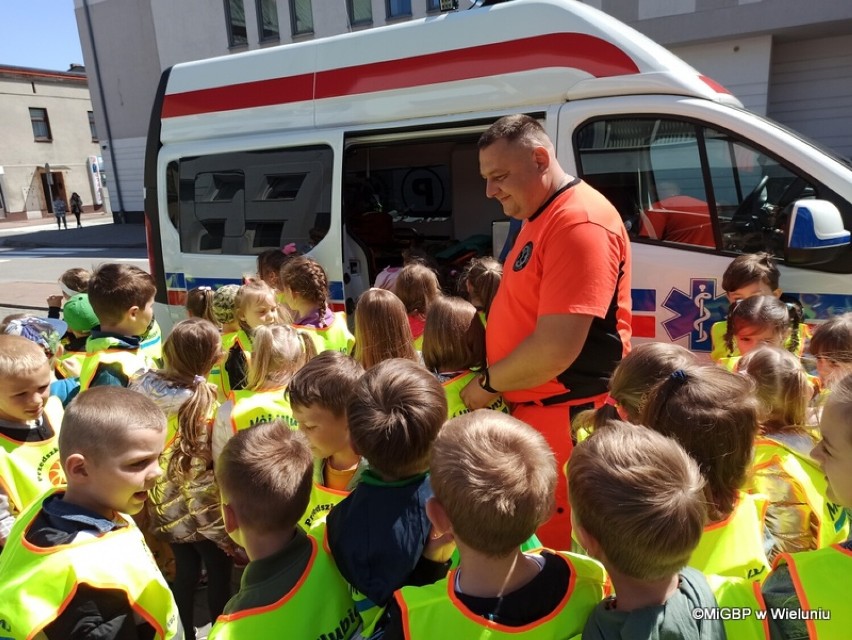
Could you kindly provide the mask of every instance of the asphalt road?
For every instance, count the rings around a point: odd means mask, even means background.
[[[93,268],[104,262],[124,262],[148,270],[144,231],[140,225],[113,225],[110,217],[105,216],[92,220],[86,220],[83,228],[57,231],[53,224],[0,225],[0,310],[14,309],[47,310],[46,297],[60,292],[56,280],[66,270],[73,267]]]

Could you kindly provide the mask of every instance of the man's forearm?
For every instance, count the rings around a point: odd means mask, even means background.
[[[551,380],[571,366],[579,355],[585,343],[592,320],[592,316],[577,315],[543,316],[533,333],[521,342],[513,351],[500,361],[489,366],[489,385],[499,392],[534,388]]]

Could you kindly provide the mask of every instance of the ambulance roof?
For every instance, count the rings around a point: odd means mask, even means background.
[[[661,93],[705,98],[739,105],[738,101],[724,89],[642,34],[600,11],[573,0],[518,0],[325,38],[176,65],[170,70],[162,106],[162,140],[176,141],[217,135],[375,123],[443,115],[515,109],[521,111],[554,103],[596,97]]]

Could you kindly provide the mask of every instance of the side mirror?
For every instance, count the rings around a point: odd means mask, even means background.
[[[807,199],[795,201],[789,206],[790,213],[785,234],[785,258],[789,264],[812,265],[829,262],[845,251],[850,244],[850,232],[844,228],[843,221],[840,212],[834,204],[826,200]]]

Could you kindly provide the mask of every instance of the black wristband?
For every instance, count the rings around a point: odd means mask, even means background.
[[[495,389],[490,385],[490,381],[489,370],[486,368],[480,372],[479,380],[479,384],[481,388],[490,393],[495,394],[500,392]]]

